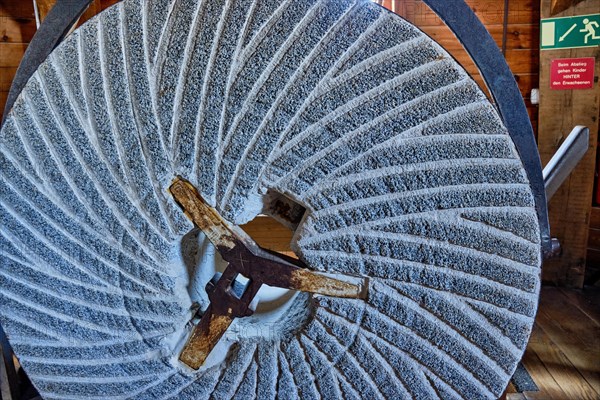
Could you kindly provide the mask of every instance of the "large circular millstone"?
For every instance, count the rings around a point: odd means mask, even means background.
[[[70,36],[36,72],[19,98],[0,133],[0,251],[0,320],[26,372],[45,399],[263,398],[466,399],[494,398],[501,394],[524,351],[536,311],[540,268],[540,237],[534,203],[523,165],[496,111],[476,85],[446,52],[410,24],[369,1],[329,0],[127,0],[106,11]],[[187,178],[233,225],[247,222],[261,211],[267,191],[279,193],[307,209],[292,244],[298,255],[316,270],[369,276],[369,295],[366,301],[295,295],[275,320],[227,337],[230,345],[224,357],[194,373],[176,361],[196,302],[202,302],[189,260],[201,258],[207,247],[183,245],[193,228],[166,190],[177,174]]]

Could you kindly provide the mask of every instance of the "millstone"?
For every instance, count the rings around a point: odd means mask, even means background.
[[[0,134],[1,247],[0,320],[26,372],[45,399],[172,398],[391,398],[495,398],[502,393],[525,348],[537,306],[540,266],[540,237],[533,198],[521,160],[495,109],[461,67],[427,36],[401,18],[366,0],[180,0],[127,0],[106,11],[70,36],[37,71],[13,108]],[[185,260],[202,258],[184,239],[194,230],[166,190],[177,174],[191,181],[218,211],[233,224],[246,223],[263,210],[267,192],[278,193],[307,209],[293,239],[293,249],[313,269],[370,277],[367,300],[294,295],[283,314],[270,322],[238,329],[223,357],[194,373],[176,360],[197,300],[205,308],[205,294],[192,294],[193,279]]]

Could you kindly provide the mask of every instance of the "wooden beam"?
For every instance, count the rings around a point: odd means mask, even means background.
[[[557,14],[566,10],[574,5],[579,3],[584,0],[552,0],[551,9],[551,16],[557,15]]]
[[[35,33],[36,29],[35,19],[31,18],[25,18],[8,16],[6,17],[2,17],[2,22],[0,25],[0,43],[29,43]]]
[[[28,45],[27,43],[0,43],[0,68],[17,68],[23,56]]]
[[[596,207],[592,207],[590,220],[588,244],[586,264],[586,270],[585,285],[600,286],[600,208]]]
[[[600,72],[599,47],[588,48],[545,50],[540,52],[540,96],[538,141],[542,163],[546,164],[575,125],[584,125],[590,128],[590,149],[580,164],[550,202],[549,207],[551,234],[560,240],[563,250],[562,256],[556,259],[547,261],[543,268],[543,279],[554,284],[581,287],[584,281],[589,219],[591,210],[598,130],[600,87],[597,80]],[[564,58],[581,58],[584,57],[596,57],[595,83],[593,89],[577,90],[551,90],[550,85],[550,68],[552,60]],[[558,15],[562,17],[597,13],[600,9],[600,0],[585,0]],[[541,18],[550,18],[552,11],[552,0],[541,0]]]

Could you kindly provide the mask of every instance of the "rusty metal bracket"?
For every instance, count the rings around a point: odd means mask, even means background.
[[[329,296],[351,298],[365,298],[367,286],[366,278],[360,278],[362,283],[356,284],[312,271],[303,262],[281,255],[277,255],[259,247],[252,239],[223,219],[215,209],[206,203],[195,187],[183,178],[177,177],[170,187],[169,191],[188,217],[202,230],[228,264],[226,269],[216,282],[210,282],[207,287],[210,304],[192,333],[180,355],[180,361],[193,369],[198,369],[203,363],[235,319],[250,316],[254,311],[251,307],[252,302],[262,285],[289,289]],[[249,279],[245,287],[235,280],[240,274]]]

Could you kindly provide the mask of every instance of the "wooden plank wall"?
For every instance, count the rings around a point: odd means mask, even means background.
[[[538,113],[537,106],[531,104],[530,99],[531,89],[539,87],[539,25],[540,5],[539,0],[508,0],[505,58],[514,74],[525,100],[534,130],[537,135]],[[479,73],[465,50],[451,32],[433,12],[420,0],[380,0],[375,1],[400,15],[420,28],[439,43],[456,58],[483,88],[483,83]],[[464,0],[471,7],[495,40],[499,48],[502,48],[505,10],[503,0]]]
[[[31,1],[7,1],[5,0],[0,3],[0,110],[3,110],[11,83],[20,61],[28,44],[36,30],[35,20],[33,10],[33,5]]]

